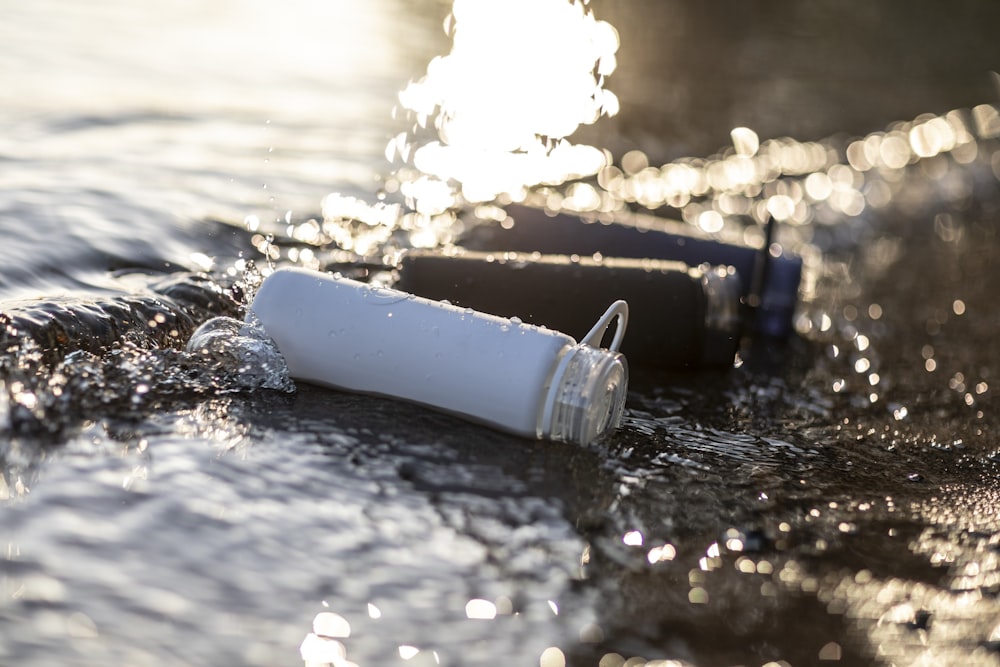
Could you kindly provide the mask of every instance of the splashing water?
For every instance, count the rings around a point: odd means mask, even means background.
[[[288,369],[278,349],[255,317],[247,323],[228,317],[216,317],[205,322],[192,335],[185,348],[188,353],[198,355],[209,362],[232,370],[236,388],[251,390],[260,388],[291,392],[295,387],[288,374]]]
[[[243,279],[227,287],[201,274],[183,274],[151,281],[142,293],[88,300],[83,298],[8,304],[2,316],[0,372],[0,432],[9,436],[44,437],[63,436],[86,419],[105,414],[140,415],[155,407],[210,394],[224,394],[266,389],[288,392],[295,391],[282,358],[258,324],[236,321],[261,278],[252,262],[245,268]]]

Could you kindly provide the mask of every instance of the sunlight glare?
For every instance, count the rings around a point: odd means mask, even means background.
[[[333,638],[345,638],[350,637],[351,633],[350,625],[348,621],[338,614],[331,612],[321,612],[314,617],[313,626],[313,632],[320,637]]]
[[[420,649],[414,646],[408,645],[399,645],[398,650],[399,656],[404,660],[409,660],[415,657],[420,651]]]
[[[603,88],[604,78],[615,70],[619,35],[609,23],[597,20],[579,0],[455,0],[449,25],[454,42],[450,54],[432,59],[422,80],[410,83],[399,95],[400,105],[416,117],[417,125],[424,128],[432,117],[437,140],[413,140],[416,149],[395,137],[386,154],[411,163],[424,174],[444,182],[457,181],[466,202],[490,201],[502,193],[517,193],[528,185],[561,183],[569,179],[594,174],[608,163],[606,153],[589,146],[575,146],[564,140],[581,125],[593,123],[603,115],[618,113],[618,101],[613,93]]]

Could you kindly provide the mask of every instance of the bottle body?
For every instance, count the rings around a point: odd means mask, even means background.
[[[739,278],[731,267],[691,267],[679,262],[647,259],[574,257],[533,253],[488,253],[459,249],[445,253],[438,251],[408,251],[399,262],[397,287],[401,290],[502,315],[516,313],[530,323],[565,331],[583,330],[591,313],[613,299],[624,299],[630,306],[629,337],[622,345],[630,364],[665,368],[732,367],[740,338],[739,299]]]
[[[281,269],[269,276],[259,288],[247,317],[256,317],[282,353],[292,378],[335,388],[394,397],[429,406],[528,437],[552,437],[540,431],[540,423],[559,361],[579,346],[569,335],[397,291],[309,270]]]
[[[748,301],[753,290],[760,290],[753,312],[744,314],[747,328],[760,335],[781,338],[793,334],[793,320],[803,268],[802,258],[786,252],[773,257],[759,249],[692,235],[682,224],[650,216],[611,222],[588,222],[577,215],[569,213],[548,214],[540,209],[519,205],[505,207],[515,223],[511,225],[474,224],[458,243],[468,249],[500,253],[508,251],[589,256],[600,252],[604,257],[645,258],[679,261],[692,266],[704,264],[733,266],[740,279],[740,297]],[[754,277],[762,273],[762,284],[754,286]]]

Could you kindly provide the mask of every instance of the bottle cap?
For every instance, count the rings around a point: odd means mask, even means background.
[[[544,405],[540,412],[537,433],[538,437],[587,445],[604,433],[618,427],[622,419],[627,392],[628,372],[626,360],[617,350],[622,340],[627,322],[628,309],[624,301],[617,301],[611,306],[581,343],[563,348],[550,380]],[[609,349],[596,348],[592,343],[599,343],[610,323],[616,317],[618,322],[613,340]]]
[[[553,378],[538,435],[554,440],[588,445],[599,436],[619,426],[623,415],[628,381],[627,363],[621,354],[581,344],[567,348]]]

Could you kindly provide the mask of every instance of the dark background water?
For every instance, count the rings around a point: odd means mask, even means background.
[[[705,156],[726,145],[731,127],[750,126],[764,138],[788,136],[801,140],[819,139],[840,133],[863,135],[898,121],[997,100],[1000,90],[994,76],[1000,56],[989,27],[1000,19],[996,5],[971,0],[952,3],[918,2],[871,3],[859,1],[700,3],[682,1],[632,0],[628,2],[593,0],[594,12],[617,27],[621,33],[620,68],[608,84],[623,100],[619,116],[580,133],[619,154],[639,146],[659,164],[681,156]]]
[[[743,365],[728,372],[668,374],[634,368],[625,427],[595,449],[526,441],[396,402],[300,386],[294,395],[185,380],[203,393],[171,390],[183,360],[161,348],[67,364],[24,388],[32,362],[6,375],[3,505],[0,509],[0,664],[301,665],[299,647],[320,612],[337,612],[351,623],[347,657],[360,665],[641,665],[672,659],[694,664],[1000,664],[996,387],[998,167],[996,141],[982,139],[972,163],[941,156],[889,175],[901,184],[891,203],[799,229],[822,252],[794,341],[745,350]],[[127,296],[134,287],[111,270],[205,269],[221,283],[237,276],[238,257],[259,258],[246,215],[266,222],[315,214],[322,196],[333,190],[372,200],[386,167],[381,149],[399,125],[389,114],[397,91],[449,45],[441,27],[447,4],[403,2],[175,5],[155,10],[109,0],[86,7],[54,1],[6,8],[0,61],[7,83],[0,95],[0,214],[5,312],[18,313],[15,297],[82,305],[88,295]],[[621,114],[582,131],[578,137],[616,153],[641,148],[653,164],[718,151],[735,125],[802,140],[883,130],[890,122],[996,101],[996,12],[989,3],[698,3],[593,1],[594,13],[616,25],[621,39],[618,70],[607,84],[621,98]],[[495,619],[469,619],[468,601],[487,600]]]

